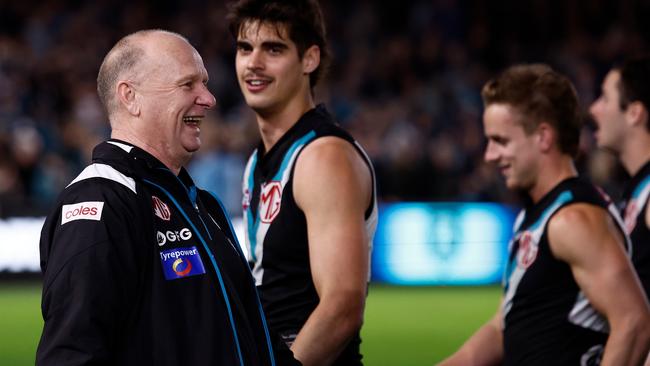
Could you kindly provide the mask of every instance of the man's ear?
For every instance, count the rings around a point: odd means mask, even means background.
[[[130,114],[136,117],[140,115],[140,106],[136,97],[136,91],[131,83],[127,81],[120,81],[117,86],[117,90],[116,94],[118,103],[122,105],[128,112]]]
[[[643,104],[639,101],[636,101],[629,103],[625,111],[626,122],[631,126],[642,125],[648,122],[648,111]]]
[[[557,141],[557,134],[555,130],[548,122],[542,122],[538,125],[536,133],[538,140],[539,145],[542,152],[548,152],[553,146]]]
[[[313,45],[305,51],[302,59],[303,71],[304,74],[309,74],[313,72],[320,64],[320,49],[317,45]]]

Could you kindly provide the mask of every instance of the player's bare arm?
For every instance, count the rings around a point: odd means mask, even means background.
[[[369,269],[369,251],[364,219],[364,215],[372,197],[372,183],[369,169],[359,154],[350,143],[335,137],[324,137],[307,146],[298,159],[294,174],[294,191],[296,202],[305,214],[307,222],[311,271],[320,301],[299,333],[291,348],[296,358],[306,365],[326,365],[332,363],[362,325]]]
[[[503,358],[502,323],[502,317],[500,308],[495,315],[472,335],[461,347],[458,351],[437,366],[495,366],[500,364]]]
[[[641,365],[650,345],[650,309],[640,286],[639,281],[625,253],[623,240],[607,211],[588,204],[574,204],[561,209],[548,223],[548,233],[551,250],[557,258],[568,263],[571,267],[574,278],[594,308],[607,318],[610,328],[610,333],[603,356],[602,365]]]

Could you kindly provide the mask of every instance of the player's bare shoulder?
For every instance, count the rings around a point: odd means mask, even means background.
[[[570,262],[581,256],[586,252],[598,249],[599,246],[610,241],[612,239],[618,239],[618,233],[615,225],[611,217],[605,209],[589,203],[575,203],[567,206],[559,210],[549,221],[548,226],[549,244],[554,255],[559,259]]]
[[[370,169],[360,154],[351,143],[341,138],[333,136],[327,136],[318,139],[306,146],[297,159],[294,174],[294,190],[296,197],[296,201],[300,204],[310,197],[315,191],[325,195],[338,192],[346,197],[352,197],[361,198],[364,203],[368,203],[371,198],[372,190],[372,181]]]
[[[298,160],[296,170],[302,166],[310,164],[314,164],[321,167],[330,164],[335,168],[341,164],[350,165],[354,168],[363,167],[367,167],[360,155],[356,150],[351,143],[339,137],[333,136],[326,136],[317,139],[305,147]]]

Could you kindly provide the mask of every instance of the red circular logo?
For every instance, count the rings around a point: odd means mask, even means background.
[[[536,259],[538,251],[538,247],[537,243],[534,243],[532,233],[528,231],[524,232],[519,240],[518,259],[518,266],[525,269],[531,266]]]

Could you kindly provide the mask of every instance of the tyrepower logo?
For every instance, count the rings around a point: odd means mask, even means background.
[[[163,220],[168,221],[170,220],[171,216],[171,212],[169,208],[166,203],[165,203],[157,197],[156,196],[152,196],[152,198],[154,214]]]
[[[271,223],[280,211],[282,195],[282,187],[280,181],[273,181],[262,185],[260,201],[259,213],[262,223]]]
[[[72,221],[79,220],[91,220],[100,221],[101,219],[104,202],[98,201],[89,201],[75,204],[65,205],[62,206],[61,224],[62,225]]]
[[[167,280],[173,280],[186,277],[204,274],[206,273],[199,253],[195,246],[172,249],[160,252],[160,257],[164,275]]]

